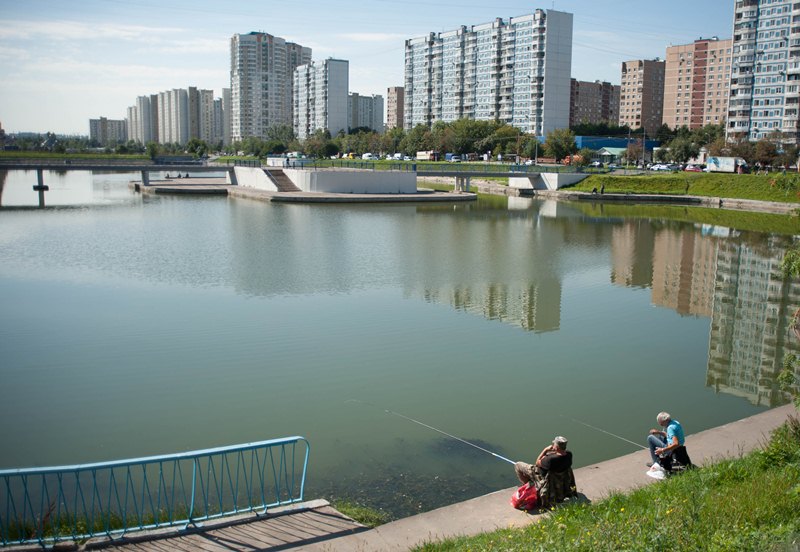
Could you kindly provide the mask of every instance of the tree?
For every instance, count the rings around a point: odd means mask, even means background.
[[[672,131],[668,125],[664,122],[659,128],[656,134],[655,138],[663,144],[667,143],[673,140],[677,133]]]
[[[669,148],[671,159],[679,163],[687,163],[690,159],[695,158],[700,154],[700,147],[692,141],[690,137],[677,137],[669,143]]]
[[[432,149],[429,129],[424,124],[419,124],[409,131],[408,131],[402,141],[400,146],[404,153],[413,157],[419,151],[428,151]]]
[[[775,162],[778,156],[778,149],[775,143],[765,138],[758,141],[755,146],[754,159],[755,161],[763,166],[772,166]]]
[[[209,148],[208,144],[204,141],[197,138],[192,138],[186,145],[186,152],[191,153],[197,157],[202,157],[208,152]]]
[[[727,150],[730,156],[738,157],[742,157],[751,165],[755,159],[755,147],[746,137],[742,137],[728,144]]]
[[[655,160],[661,163],[666,162],[670,160],[671,153],[668,147],[662,147],[654,150],[654,156]]]
[[[579,158],[576,163],[577,165],[586,167],[591,162],[594,155],[597,152],[587,147],[583,147],[578,152]]]
[[[148,156],[151,160],[155,160],[156,156],[157,156],[159,151],[159,144],[153,141],[151,141],[146,144],[146,151]]]
[[[627,162],[637,165],[642,156],[642,150],[641,141],[636,141],[638,142],[633,142],[628,145],[625,155]]]
[[[576,152],[578,148],[575,142],[575,135],[568,129],[555,129],[548,134],[545,143],[545,149],[548,155],[554,158],[558,163],[567,156]]]

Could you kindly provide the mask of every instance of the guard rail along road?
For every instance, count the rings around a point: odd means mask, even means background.
[[[0,542],[3,546],[26,544],[52,545],[64,541],[80,541],[97,536],[116,538],[135,531],[175,527],[181,529],[220,517],[251,512],[264,515],[269,508],[302,502],[310,446],[304,437],[294,436],[279,439],[180,453],[108,462],[56,467],[0,470]]]

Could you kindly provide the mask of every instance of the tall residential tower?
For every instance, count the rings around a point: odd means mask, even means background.
[[[404,128],[409,129],[419,124],[429,125],[438,120],[448,122],[463,118],[482,120],[498,120],[512,125],[526,132],[544,135],[554,129],[567,127],[569,123],[573,16],[569,13],[541,9],[532,14],[466,27],[406,40],[405,49],[405,85]]]
[[[619,119],[620,126],[627,125],[633,129],[644,128],[648,134],[654,135],[662,124],[664,87],[665,61],[657,60],[637,60],[622,62]]]
[[[735,4],[730,93],[727,127],[727,138],[744,138],[755,140],[779,133],[782,141],[789,144],[800,144],[800,117],[797,112],[800,95],[800,27],[795,21],[800,17],[800,4],[787,0],[737,0]]]
[[[666,54],[663,109],[663,122],[673,129],[683,126],[694,129],[710,124],[724,124],[727,117],[730,82],[731,52],[732,39],[722,40],[714,37],[710,39],[698,39],[692,44],[667,47]]]
[[[249,137],[265,138],[268,129],[274,125],[293,125],[293,110],[292,95],[294,70],[299,66],[311,63],[311,49],[265,33],[252,32],[248,34],[236,34],[231,39],[231,140],[236,141]]]

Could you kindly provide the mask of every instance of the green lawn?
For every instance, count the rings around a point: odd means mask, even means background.
[[[768,445],[739,459],[725,461],[676,476],[624,495],[618,494],[595,504],[560,505],[539,522],[521,529],[505,529],[468,538],[460,538],[425,545],[417,549],[430,552],[455,550],[550,551],[684,551],[797,550],[800,545],[800,420],[793,418],[774,434]]]
[[[677,173],[621,176],[613,175],[592,175],[574,186],[563,189],[589,192],[594,188],[599,189],[605,184],[605,193],[633,193],[688,195],[781,202],[800,203],[800,188],[796,187],[784,189],[780,187],[780,174],[758,175],[749,174],[743,175],[716,173],[699,173],[677,172]]]

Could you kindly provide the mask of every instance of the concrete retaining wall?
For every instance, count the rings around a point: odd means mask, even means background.
[[[521,177],[509,177],[509,187],[521,189],[552,190],[556,190],[566,186],[576,184],[589,176],[585,174],[563,173],[540,173],[536,175]]]
[[[263,169],[252,167],[235,167],[234,172],[236,180],[239,186],[260,189],[260,190],[273,191],[277,192],[278,190],[275,184],[266,174]]]
[[[416,193],[416,174],[411,172],[369,171],[355,171],[337,170],[333,171],[321,170],[316,171],[293,169],[284,169],[284,173],[292,180],[294,184],[304,192],[329,193],[387,194]]]

